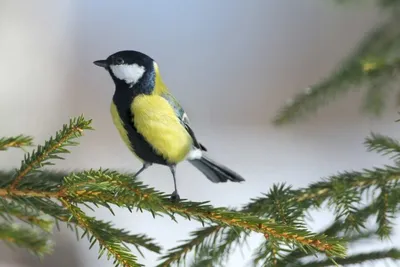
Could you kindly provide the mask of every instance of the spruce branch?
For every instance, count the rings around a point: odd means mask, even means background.
[[[64,182],[64,186],[58,193],[43,193],[29,192],[35,196],[50,197],[62,197],[67,198],[71,201],[82,202],[90,202],[109,207],[108,203],[130,208],[135,207],[148,211],[155,215],[165,214],[174,219],[176,214],[188,219],[194,219],[203,223],[208,222],[235,227],[273,236],[286,241],[298,243],[311,251],[316,250],[326,251],[327,253],[342,254],[344,253],[342,246],[334,241],[322,236],[316,236],[304,229],[298,229],[288,226],[278,225],[245,213],[241,213],[228,210],[224,208],[215,208],[206,204],[206,202],[199,203],[182,200],[178,203],[171,202],[169,196],[161,193],[144,185],[133,177],[133,175],[124,175],[114,171],[104,170],[95,171],[91,170],[80,173],[74,173],[66,177]],[[26,192],[14,192],[14,194],[24,195]]]
[[[262,218],[267,218],[272,219],[276,222],[281,223],[285,222],[298,227],[305,228],[303,218],[304,220],[303,211],[311,206],[309,199],[304,197],[308,192],[305,193],[301,190],[294,190],[284,184],[279,185],[273,185],[270,191],[261,197],[252,199],[252,201],[241,209],[241,212],[258,216]],[[206,227],[197,231],[196,233],[208,233],[208,236],[202,236],[203,244],[197,244],[201,239],[194,235],[193,240],[188,240],[183,244],[170,250],[169,260],[176,259],[179,253],[172,254],[176,251],[187,251],[192,249],[191,243],[194,243],[208,252],[202,258],[201,253],[198,257],[198,262],[194,262],[193,267],[199,262],[207,261],[216,264],[221,264],[226,258],[229,253],[232,246],[239,243],[241,238],[247,236],[251,233],[240,228],[232,229],[225,227],[219,231],[214,232]],[[274,247],[278,253],[278,248],[281,244],[279,240],[266,234],[266,241],[259,245],[258,254],[254,254],[253,263],[260,262],[264,256],[268,256],[267,262],[278,255],[276,254],[269,254],[269,248]],[[214,240],[210,243],[208,240]],[[169,262],[167,259],[165,262]]]
[[[382,8],[393,8],[399,5],[400,5],[400,1],[398,0],[375,0],[376,3]],[[336,0],[334,1],[341,4],[356,3],[357,1],[357,4],[364,4],[369,2],[351,0]]]
[[[394,74],[388,71],[382,74],[367,82],[370,84],[364,85],[366,90],[362,105],[360,110],[367,114],[369,113],[379,117],[383,112],[386,106],[386,102],[388,98],[393,91],[393,86],[388,86],[391,85],[387,82],[394,78]],[[396,70],[393,71],[396,72]]]
[[[53,216],[56,220],[79,226],[83,231],[87,231],[90,229],[84,227],[92,227],[91,230],[96,231],[95,237],[107,241],[112,240],[120,242],[124,246],[128,244],[134,245],[141,255],[142,253],[140,249],[142,247],[156,253],[160,253],[161,247],[154,243],[153,239],[149,238],[145,235],[135,235],[123,230],[112,227],[111,223],[97,220],[91,217],[87,218],[86,224],[82,224],[82,221],[77,220],[82,217],[76,217],[72,211],[59,205],[48,198],[57,198],[57,199],[65,202],[61,194],[57,197],[54,192],[39,192],[29,191],[19,194],[18,191],[13,191],[11,198],[13,201],[17,203],[16,206],[20,205],[27,209],[32,209],[34,213],[43,213]],[[110,248],[113,253],[121,253],[117,255],[122,260],[126,260],[125,264],[129,263],[132,259],[126,259],[127,248],[123,247],[121,252],[120,245],[116,244],[109,246],[104,246],[101,248]],[[69,207],[79,215],[79,208],[69,205]],[[45,176],[50,176],[49,172],[44,172]],[[95,243],[95,238],[90,241]],[[2,195],[9,200],[8,196]],[[5,194],[8,191],[1,191]],[[140,265],[131,265],[135,267]],[[70,229],[74,229],[71,225]],[[131,266],[129,265],[121,265],[124,266]],[[60,174],[57,172],[56,176]],[[104,251],[99,253],[104,253]]]
[[[359,231],[361,231],[361,228],[364,228],[364,222],[357,217],[358,208],[356,207],[361,201],[361,192],[358,190],[354,190],[354,188],[348,187],[346,183],[334,181],[333,186],[332,196],[329,200],[329,207],[333,208],[336,216],[336,220],[339,220],[341,218],[345,218],[345,225],[347,226],[347,230],[352,229]]]
[[[6,242],[11,245],[15,245],[19,247],[25,248],[32,253],[36,255],[41,257],[52,252],[52,244],[49,240],[49,236],[43,232],[37,231],[33,228],[24,227],[18,224],[12,223],[0,223],[0,239]]]
[[[3,151],[8,149],[9,148],[22,148],[30,146],[32,146],[33,143],[31,142],[33,141],[32,137],[23,135],[19,135],[15,137],[8,137],[0,138],[0,151]]]
[[[93,225],[97,228],[103,231],[98,233],[101,234],[102,239],[108,240],[108,235],[127,244],[133,245],[139,253],[143,256],[141,248],[144,248],[155,253],[160,254],[162,249],[162,247],[157,244],[154,239],[147,236],[143,234],[133,234],[125,230],[121,229],[114,228],[110,222],[106,222],[97,220],[93,218],[91,220]]]
[[[173,262],[178,266],[185,261],[188,252],[193,250],[195,254],[199,253],[205,247],[209,248],[209,244],[204,241],[213,242],[209,238],[210,236],[219,232],[223,228],[219,225],[212,225],[190,233],[191,239],[184,240],[182,244],[169,250],[165,255],[160,258],[160,260],[165,260],[157,265],[157,267],[170,266]]]
[[[266,241],[261,243],[257,249],[256,247],[255,253],[254,251],[252,262],[253,266],[276,266],[278,262],[278,259],[282,257],[281,253],[285,251],[285,249],[281,248],[285,245],[278,241],[274,239],[270,239]]]
[[[266,235],[271,236],[288,243],[295,243],[311,253],[315,251],[323,251],[329,255],[344,255],[345,250],[340,241],[319,235],[315,235],[305,229],[286,226],[268,221],[246,213],[232,211],[225,208],[215,208],[205,202],[200,203],[183,200],[178,203],[171,202],[169,196],[143,185],[131,176],[123,175],[111,171],[93,171],[68,176],[65,181],[66,189],[61,189],[60,193],[65,195],[72,201],[82,201],[93,202],[101,205],[107,203],[128,207],[133,206],[142,209],[147,210],[155,215],[162,213],[168,215],[174,219],[176,214],[188,219],[194,219],[203,223],[206,222],[233,227],[244,230],[248,230]],[[89,177],[96,183],[81,183],[85,177]]]
[[[66,190],[63,186],[66,173],[43,171],[41,167],[54,164],[48,161],[54,159],[64,159],[58,154],[69,153],[65,147],[78,144],[73,140],[82,135],[83,130],[91,129],[90,122],[81,116],[70,120],[69,125],[63,125],[63,129],[56,133],[55,138],[51,138],[31,154],[27,154],[18,171],[0,171],[0,189],[1,193],[0,206],[1,215],[10,226],[15,217],[27,223],[43,228],[49,232],[54,222],[43,219],[43,214],[53,216],[58,226],[58,221],[66,222],[68,226],[78,232],[77,226],[81,228],[84,232],[83,236],[91,234],[89,238],[92,247],[97,241],[100,245],[100,256],[107,251],[108,258],[114,256],[116,266],[141,266],[135,257],[125,245],[129,244],[134,245],[141,255],[140,247],[145,248],[156,253],[160,253],[161,249],[152,239],[143,234],[137,235],[131,234],[124,230],[115,228],[109,223],[97,220],[92,217],[87,216],[77,207],[64,198],[60,190]],[[35,236],[27,232],[27,239],[15,240],[17,245],[30,247],[24,241],[32,240]],[[31,247],[32,252],[40,251],[39,248]],[[64,206],[57,204],[54,200],[61,201]],[[15,231],[9,233],[16,235]],[[38,239],[37,245],[41,244]]]
[[[10,186],[10,190],[16,189],[19,184],[24,177],[30,173],[44,166],[49,165],[54,165],[48,160],[57,159],[64,159],[58,155],[65,153],[70,153],[66,148],[68,146],[78,145],[73,140],[81,136],[84,130],[92,129],[90,126],[91,121],[86,121],[82,115],[78,117],[70,120],[69,125],[64,124],[62,129],[56,133],[55,138],[51,137],[49,141],[46,141],[43,146],[38,146],[37,150],[27,154],[21,164],[21,166],[17,173],[15,178]]]
[[[279,239],[286,243],[293,243],[304,248],[308,253],[315,253],[320,250],[330,256],[344,256],[345,250],[340,240],[332,239],[328,237],[314,234],[305,229],[281,225],[258,218],[249,214],[236,212],[222,208],[215,208],[205,203],[199,203],[182,200],[179,204],[171,202],[169,196],[161,193],[144,185],[140,182],[133,178],[133,175],[124,175],[114,171],[104,170],[95,171],[91,170],[78,173],[72,173],[66,176],[62,186],[58,187],[58,191],[13,190],[0,189],[0,196],[13,199],[16,198],[50,198],[63,199],[71,203],[91,203],[108,207],[112,204],[132,209],[134,207],[151,212],[154,216],[164,214],[169,216],[175,220],[175,215],[179,215],[185,218],[198,220],[203,223],[207,222],[225,226],[233,227],[244,230],[248,230]]]
[[[400,261],[400,250],[394,248],[389,250],[377,251],[362,253],[355,254],[350,256],[343,259],[338,259],[337,262],[341,266],[347,266],[374,261],[385,259],[393,261]],[[318,267],[331,266],[331,262],[328,260],[324,260],[322,261],[314,261],[303,263],[299,263],[295,266]]]
[[[306,228],[304,220],[304,210],[300,208],[294,197],[295,190],[291,190],[291,186],[287,186],[284,184],[279,185],[273,185],[269,193],[265,194],[265,205],[270,208],[267,213],[259,214],[279,223],[285,225],[290,225],[298,227]],[[265,241],[262,241],[259,246],[253,254],[253,265],[256,266],[266,266],[270,265],[273,266],[277,264],[279,258],[281,258],[283,254],[289,250],[293,250],[295,246],[289,246],[272,237],[268,236]]]
[[[392,227],[393,223],[391,220],[395,217],[393,213],[396,213],[396,210],[391,207],[390,206],[389,200],[389,196],[391,188],[387,185],[386,184],[382,184],[379,188],[380,188],[380,193],[377,199],[378,204],[380,208],[377,215],[376,221],[378,224],[377,234],[382,238],[389,238],[390,235],[392,231]]]
[[[400,180],[400,168],[390,166],[386,166],[382,168],[366,169],[362,171],[342,172],[324,179],[318,182],[312,183],[306,188],[299,189],[292,193],[294,197],[293,201],[297,202],[301,209],[305,210],[311,207],[318,207],[326,200],[335,196],[335,185],[341,184],[343,188],[352,188],[359,191],[360,193],[374,186],[381,184],[382,182],[387,183]],[[261,214],[267,215],[272,213],[271,206],[269,205],[270,201],[268,197],[261,197],[255,198],[249,203],[243,209],[253,214],[263,215]]]
[[[398,161],[400,158],[400,142],[394,139],[384,135],[375,133],[371,133],[371,136],[366,138],[364,143],[367,147],[369,151],[377,151],[375,152],[380,153],[383,155],[391,155],[391,159]]]
[[[209,234],[206,241],[201,244],[196,244],[199,248],[195,254],[194,258],[190,264],[190,267],[203,266],[200,264],[208,264],[205,266],[224,266],[223,263],[227,260],[235,245],[239,246],[243,245],[246,241],[246,239],[249,235],[250,231],[240,231],[234,228],[222,227],[221,231]],[[159,266],[164,266],[160,264]]]
[[[201,261],[196,260],[196,259],[191,262],[188,266],[193,267],[213,267],[216,265],[213,265],[213,261],[211,257],[208,257],[203,259],[199,260]]]
[[[16,202],[11,200],[1,199],[0,197],[0,215],[5,221],[12,222],[14,221],[14,217],[24,222],[38,227],[47,232],[50,232],[53,227],[54,223],[50,218],[45,218],[42,213],[35,209],[20,205]]]
[[[99,245],[99,259],[106,251],[108,260],[109,258],[114,257],[113,263],[116,267],[120,266],[127,267],[134,267],[145,266],[137,263],[137,257],[130,253],[129,249],[121,245],[121,240],[120,240],[110,235],[102,229],[96,227],[94,218],[88,216],[83,213],[79,207],[70,204],[68,200],[61,198],[61,201],[65,208],[66,208],[71,212],[77,223],[81,228],[85,229],[84,234],[80,237],[85,237],[83,236],[92,234],[89,239],[91,243],[90,248],[92,248],[97,241]],[[101,238],[105,235],[109,236],[107,239]]]
[[[154,239],[150,238],[143,234],[138,235],[132,234],[125,230],[116,228],[109,222],[106,222],[92,218],[91,219],[92,224],[98,229],[103,229],[99,233],[103,239],[116,238],[125,244],[129,244],[135,246],[139,253],[142,254],[140,248],[144,248],[155,253],[160,253],[162,249],[159,245],[155,243]],[[48,199],[36,198],[31,198],[27,201],[23,201],[26,207],[35,208],[39,210],[45,214],[53,216],[56,220],[70,224],[78,224],[78,222],[71,212],[71,211],[60,205]],[[78,230],[70,226],[70,228],[76,231]],[[81,229],[85,231],[87,229],[83,228]],[[78,231],[76,235],[79,235]]]
[[[361,239],[371,237],[380,231],[386,223],[388,218],[392,218],[399,210],[400,189],[398,185],[400,178],[400,167],[396,166],[385,166],[381,168],[366,169],[362,171],[342,172],[315,183],[310,184],[307,188],[293,189],[289,186],[282,185],[274,185],[269,192],[260,197],[254,198],[240,210],[260,217],[271,219],[282,224],[297,225],[303,226],[305,214],[309,208],[321,208],[322,203],[327,201],[334,210],[337,218],[334,224],[325,231],[319,233],[328,236],[339,236],[343,232],[343,239],[350,243]],[[271,264],[276,261],[280,267],[283,262],[293,262],[305,255],[303,249],[292,244],[292,248],[280,243],[272,238],[267,239],[259,245],[258,249],[253,255],[253,263]],[[385,199],[389,208],[385,209],[379,199],[375,199],[371,204],[363,208],[357,207],[364,192],[377,190],[384,185],[391,190]],[[365,229],[364,224],[368,218],[379,213],[381,212],[380,220],[382,227],[375,230]],[[198,262],[204,261],[211,262],[220,262],[227,255],[223,253],[215,253],[212,260],[207,256],[199,257]],[[243,233],[241,229],[237,229],[235,234],[226,246],[237,244]],[[224,228],[219,231],[211,234],[207,238],[216,240],[221,239]],[[182,246],[171,249],[190,250],[191,241],[195,241],[195,236],[192,240],[188,240]],[[374,134],[366,144],[371,143],[378,144],[381,137]],[[222,242],[217,243],[209,247],[210,254],[214,251],[213,247],[220,246]],[[196,244],[200,247],[205,247],[207,244]],[[391,233],[389,228],[387,233]]]
[[[376,229],[370,229],[362,231],[349,231],[348,226],[346,220],[342,219],[336,220],[328,227],[320,233],[330,236],[341,236],[347,241],[349,245],[360,240],[370,238],[376,235]],[[292,250],[288,253],[278,259],[276,266],[279,267],[291,266],[301,263],[301,259],[305,256],[303,252],[300,248],[297,248]],[[354,215],[354,216],[364,222],[370,217],[374,215],[379,209],[378,203],[376,201],[358,210]],[[352,257],[350,255],[346,257]]]
[[[364,87],[366,91],[366,96],[362,107],[365,112],[379,115],[385,107],[384,103],[389,95],[389,89],[392,89],[391,84],[398,81],[400,68],[400,31],[399,27],[400,19],[398,15],[392,15],[386,22],[371,31],[360,43],[354,50],[329,77],[320,82],[305,89],[305,92],[299,93],[279,110],[272,122],[276,125],[282,125],[294,122],[299,119],[304,118],[309,114],[314,113],[324,105],[335,99],[348,93],[354,88]]]

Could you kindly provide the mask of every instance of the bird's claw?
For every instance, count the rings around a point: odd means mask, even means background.
[[[172,202],[176,202],[180,200],[180,198],[179,194],[175,191],[171,194],[170,200],[171,199]]]

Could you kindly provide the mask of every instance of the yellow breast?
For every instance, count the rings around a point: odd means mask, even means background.
[[[161,156],[170,163],[177,163],[185,159],[192,146],[192,140],[190,136],[175,114],[173,109],[166,99],[157,95],[141,95],[134,98],[131,106],[131,110],[134,115],[134,120],[133,122],[138,132],[143,135],[147,142],[151,144],[157,154]]]
[[[113,122],[119,133],[122,139],[125,144],[129,149],[139,160],[143,162],[143,160],[139,157],[138,157],[134,151],[132,144],[131,144],[128,136],[128,132],[127,132],[121,119],[118,113],[118,111],[116,105],[112,101],[110,108],[110,110]]]

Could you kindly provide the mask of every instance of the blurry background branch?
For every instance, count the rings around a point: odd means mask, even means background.
[[[390,96],[395,94],[397,107],[400,103],[400,92],[399,88],[400,68],[400,0],[377,0],[378,4],[382,6],[389,15],[385,22],[370,31],[353,51],[336,69],[332,74],[320,82],[315,84],[311,85],[302,92],[297,94],[284,105],[275,117],[273,121],[275,125],[282,125],[294,122],[305,118],[333,100],[344,96],[352,90],[360,90],[364,93],[364,98],[361,110],[367,114],[378,116],[381,115],[386,106],[386,102],[394,98]],[[353,0],[342,0],[338,2],[353,2]]]
[[[20,136],[12,137],[8,137],[0,138],[0,150],[6,150],[9,148],[21,148],[32,145],[32,139],[30,136],[18,135]]]

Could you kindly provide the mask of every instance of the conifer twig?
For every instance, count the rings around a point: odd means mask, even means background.
[[[103,170],[95,171],[92,170],[79,173],[74,173],[66,176],[62,186],[58,187],[58,191],[52,191],[42,192],[30,190],[15,190],[11,192],[4,189],[0,189],[0,196],[8,198],[21,197],[52,198],[69,200],[69,202],[84,203],[92,203],[109,207],[108,203],[131,208],[136,207],[142,209],[147,210],[155,215],[165,214],[171,216],[175,220],[175,213],[185,218],[197,220],[201,222],[209,222],[224,226],[234,227],[238,229],[248,230],[270,236],[289,243],[294,243],[303,248],[311,253],[318,251],[322,251],[328,255],[334,255],[339,257],[344,256],[345,250],[340,240],[333,239],[320,235],[316,235],[304,229],[281,225],[267,221],[245,213],[236,212],[223,208],[215,208],[204,203],[199,203],[182,200],[179,204],[171,202],[169,196],[161,193],[144,185],[131,176],[122,174],[112,171]]]
[[[311,252],[316,250],[323,251],[328,254],[340,255],[344,256],[345,250],[339,240],[332,240],[324,236],[315,235],[304,229],[299,228],[297,229],[290,226],[284,226],[258,218],[249,214],[232,211],[224,208],[215,208],[204,203],[199,203],[182,200],[178,203],[171,202],[169,196],[163,194],[145,186],[131,177],[108,171],[98,172],[92,171],[68,176],[65,181],[69,188],[73,188],[74,192],[68,190],[64,192],[74,201],[78,201],[77,197],[79,194],[79,201],[95,201],[99,204],[108,202],[120,206],[135,206],[139,208],[145,209],[155,214],[162,212],[174,218],[174,214],[178,214],[185,218],[191,219],[195,219],[201,222],[205,221],[260,233],[271,236],[286,242],[293,242]],[[91,177],[96,183],[87,183],[81,184],[83,177]],[[108,180],[113,186],[103,184],[101,183]],[[105,193],[109,190],[109,195]],[[124,200],[119,201],[119,197]]]
[[[296,248],[291,250],[290,252],[280,258],[277,262],[277,267],[283,267],[289,265],[300,263],[300,259],[305,256],[303,252],[300,248]],[[339,236],[342,231],[342,233],[346,231],[348,227],[345,220],[335,220],[331,225],[320,233],[330,236]],[[361,220],[359,221],[364,221],[378,211],[378,206],[376,202],[374,202],[369,205],[357,211],[358,212],[354,215]],[[363,232],[356,232],[356,234],[352,234],[349,232],[345,233],[344,238],[349,242],[355,242],[361,239],[369,238],[375,234],[375,231],[371,230]]]
[[[377,251],[361,253],[358,253],[342,259],[338,259],[337,262],[340,266],[344,266],[357,264],[385,259],[396,261],[400,261],[400,250],[393,248],[393,249],[381,251]],[[322,261],[311,261],[304,263],[299,263],[295,266],[314,267],[318,267],[331,266],[330,260],[324,260]]]
[[[344,214],[343,218],[347,221],[338,220],[337,223],[340,223],[340,230],[353,230],[360,231],[368,217],[380,211],[379,222],[380,227],[376,230],[378,234],[383,232],[379,229],[383,229],[387,226],[386,222],[388,217],[393,217],[393,213],[397,212],[396,206],[400,197],[400,190],[398,186],[400,182],[400,167],[385,166],[384,168],[375,168],[370,170],[366,169],[360,172],[355,171],[339,173],[328,178],[323,181],[314,183],[305,188],[294,190],[284,186],[274,186],[269,193],[261,197],[253,199],[240,211],[267,218],[273,218],[274,220],[283,224],[289,222],[291,224],[303,226],[303,215],[308,208],[319,208],[324,201],[331,198],[331,205],[334,207],[344,201],[346,205],[335,211],[339,214],[345,208],[351,207],[351,213]],[[362,193],[373,188],[378,188],[384,185],[390,189],[390,193],[386,194],[387,198],[380,198],[387,200],[381,204],[390,205],[389,209],[375,202],[366,208],[359,209],[354,206]],[[398,157],[393,148],[395,142],[386,139],[381,136],[373,135],[366,144],[371,143],[382,148],[388,146],[392,153],[394,159]],[[275,244],[274,248],[283,247],[273,240],[267,244],[271,239],[267,239],[260,247],[259,254],[255,255],[255,259],[261,259],[265,260],[267,255],[272,257],[275,255],[263,253],[272,249],[264,250],[268,244],[268,246]],[[289,258],[293,260],[292,255],[304,255],[301,246],[286,256],[282,256],[279,262]],[[236,235],[228,241],[232,244],[237,242],[241,236],[242,230],[237,228]],[[192,240],[186,240],[186,243],[179,247],[169,249],[172,253],[178,249],[182,250],[189,249],[185,244],[190,244]],[[204,240],[212,238],[217,240],[217,236],[225,230],[223,229],[217,233],[213,233],[207,236],[202,237]],[[332,232],[333,228],[321,233],[330,236],[337,236],[337,232]],[[373,233],[361,233],[349,241],[371,235]],[[224,253],[214,254],[213,262],[225,255]],[[215,244],[208,249],[213,252],[213,248],[219,244]],[[346,194],[354,195],[349,199]],[[219,245],[228,245],[221,241]],[[198,260],[206,260],[207,256]],[[202,228],[197,232],[202,234]],[[336,224],[331,227],[339,227]],[[205,244],[197,244],[200,247]],[[382,211],[387,209],[387,213]]]
[[[57,132],[55,138],[50,138],[50,141],[45,142],[44,146],[38,146],[37,151],[27,155],[21,165],[21,166],[16,175],[16,177],[10,186],[10,191],[15,190],[18,185],[23,178],[29,173],[45,165],[53,165],[47,160],[54,159],[63,159],[57,155],[70,152],[64,148],[67,146],[75,145],[77,144],[71,140],[81,136],[84,130],[93,129],[89,126],[91,121],[85,120],[83,116],[79,116],[79,117],[75,119],[71,119],[69,125],[64,125],[62,130]]]
[[[295,122],[295,121],[305,117],[311,113],[314,113],[325,104],[334,99],[351,91],[351,89],[360,87],[362,85],[366,86],[367,91],[363,106],[365,111],[379,115],[384,107],[384,102],[388,95],[388,90],[391,82],[397,79],[400,68],[400,58],[398,55],[398,48],[400,40],[400,30],[398,26],[400,21],[398,14],[393,14],[387,21],[372,31],[365,37],[354,51],[331,75],[320,82],[305,89],[305,91],[297,94],[294,98],[289,100],[279,111],[273,120],[274,125],[282,125]]]
[[[79,208],[71,204],[66,200],[62,198],[60,200],[64,206],[71,212],[77,223],[81,228],[85,230],[83,237],[87,234],[91,234],[90,241],[91,242],[90,249],[97,241],[99,245],[99,258],[107,251],[108,258],[113,257],[115,258],[114,263],[116,267],[120,266],[127,267],[139,267],[144,265],[137,263],[137,257],[130,253],[129,249],[121,245],[121,240],[114,237],[109,236],[107,240],[102,238],[102,234],[98,231],[104,231],[104,229],[98,228],[93,227],[93,218],[86,216]]]
[[[384,135],[375,133],[373,133],[368,137],[366,138],[364,143],[367,147],[368,151],[375,151],[383,155],[391,155],[391,157],[390,158],[394,160],[398,160],[400,156],[400,142],[394,139]]]
[[[12,222],[13,220],[12,216],[17,218],[25,222],[36,226],[47,232],[50,232],[54,224],[52,220],[46,219],[41,217],[42,214],[36,210],[32,209],[28,209],[27,207],[23,207],[15,202],[13,201],[9,201],[0,198],[0,215],[5,221]]]
[[[31,228],[27,228],[17,224],[4,223],[0,223],[0,240],[4,240],[10,244],[14,244],[20,247],[27,248],[31,252],[39,256],[43,256],[44,254],[48,254],[52,252],[52,244],[49,240],[49,236],[39,232]]]
[[[217,233],[223,228],[219,225],[212,225],[196,231],[190,233],[191,239],[185,240],[184,243],[168,251],[168,253],[159,259],[165,260],[156,266],[158,267],[170,266],[173,262],[179,264],[186,256],[188,252],[194,249],[196,254],[201,249],[200,245],[204,244],[204,241],[210,236]]]
[[[15,137],[8,137],[0,138],[0,151],[3,151],[8,149],[9,148],[21,148],[29,146],[33,145],[32,144],[32,137],[29,136],[19,135]]]

